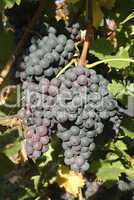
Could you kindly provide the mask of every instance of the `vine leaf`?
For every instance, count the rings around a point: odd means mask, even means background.
[[[122,124],[121,129],[123,131],[124,135],[130,137],[132,139],[134,139],[134,128],[133,123],[134,125],[134,119],[129,119],[125,120]]]
[[[129,52],[128,54],[129,47],[120,47],[117,53],[118,54],[113,55],[113,56],[109,54],[110,55],[103,55],[105,54],[101,52],[104,50],[97,51],[99,50],[93,50],[90,52],[101,60],[103,61],[101,62],[102,61],[98,61],[97,60],[96,65],[94,62],[94,64],[90,64],[89,66],[87,64],[87,67],[92,67],[96,66],[97,63],[98,64],[105,63],[111,68],[115,68],[115,69],[119,70],[127,68],[130,64],[130,62],[134,62],[134,60],[129,57]],[[106,54],[106,49],[105,52]]]
[[[16,0],[16,4],[19,5],[20,5],[21,1],[22,0]]]
[[[125,135],[126,136],[131,137],[129,138],[134,139],[134,131],[131,131],[124,127],[121,127],[121,131],[122,129]]]
[[[113,161],[119,158],[119,156],[115,153],[110,153],[112,152],[108,153],[106,157],[108,159],[106,160]]]
[[[115,96],[116,96],[121,93],[123,93],[123,90],[125,93],[125,87],[122,83],[121,81],[112,80],[112,83],[109,83],[108,86],[108,90]]]
[[[115,146],[116,147],[120,149],[120,151],[124,151],[127,150],[127,146],[126,145],[123,141],[119,140],[114,144]]]
[[[130,62],[116,61],[112,60],[114,61],[109,61],[108,64],[110,67],[118,69],[123,69],[127,68],[130,64]],[[119,50],[115,56],[109,56],[106,58],[129,58],[128,47],[125,48],[121,47],[120,46]]]
[[[126,170],[126,174],[130,177],[134,179],[134,167]]]
[[[90,53],[94,55],[98,58],[100,59],[104,59],[104,56],[109,55],[114,52],[112,51],[114,50],[110,42],[111,41],[109,41],[104,38],[99,38],[101,39],[95,39],[91,47],[90,52]]]
[[[102,180],[104,181],[111,180],[117,180],[120,175],[123,171],[122,169],[114,167],[110,167],[110,166],[106,168],[101,168],[97,173],[97,177]]]
[[[4,4],[4,7],[9,9],[13,7],[15,3],[18,5],[20,5],[21,1],[22,0],[3,0]]]
[[[0,65],[3,65],[4,65],[9,58],[14,48],[14,34],[10,31],[4,31],[0,33],[0,45],[1,43],[0,48]],[[1,69],[1,66],[0,67]]]
[[[112,164],[107,160],[99,160],[101,161],[96,161],[91,164],[91,167],[90,172],[92,173],[96,173],[96,175],[99,180],[106,181],[117,180],[120,175],[124,170],[124,167],[120,161],[116,161],[112,163],[114,164]]]
[[[126,87],[128,95],[134,96],[134,83],[129,84],[127,87]]]
[[[32,179],[34,183],[34,187],[37,192],[39,183],[40,179],[40,176],[38,175],[34,176],[32,176],[31,181]]]
[[[57,180],[57,184],[58,182],[59,187],[63,188],[68,192],[75,196],[76,197],[77,197],[79,193],[79,189],[83,187],[84,185],[84,180],[81,174],[70,170],[68,167],[62,165],[62,167],[61,165],[58,171]]]

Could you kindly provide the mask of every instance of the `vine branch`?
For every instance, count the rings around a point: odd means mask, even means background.
[[[106,63],[112,61],[119,61],[126,62],[130,62],[134,63],[134,59],[130,58],[109,58],[111,59],[106,59],[99,61],[97,61],[91,64],[87,64],[86,66],[87,68],[91,68],[103,63]]]
[[[79,62],[80,65],[84,65],[86,64],[86,60],[88,52],[88,50],[91,46],[91,42],[93,37],[93,33],[92,18],[92,11],[93,13],[92,6],[92,0],[87,0],[86,2],[87,6],[86,4],[87,13],[87,17],[89,21],[89,23],[87,27],[86,32],[85,40],[84,42],[82,51]]]
[[[36,12],[25,31],[23,35],[14,52],[9,59],[0,74],[0,85],[1,85],[8,74],[16,59],[16,57],[22,53],[23,49],[29,38],[31,31],[33,28],[33,27],[39,18],[41,16],[45,6],[46,1],[44,0],[40,0],[39,3],[39,7],[38,7]]]

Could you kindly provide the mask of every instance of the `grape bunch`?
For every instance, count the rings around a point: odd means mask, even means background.
[[[41,39],[32,39],[32,43],[28,50],[28,55],[24,55],[24,61],[22,62],[20,68],[21,66],[22,71],[20,74],[22,81],[25,80],[34,80],[38,82],[42,77],[46,77],[46,78],[50,79],[58,73],[62,66],[66,65],[73,56],[75,48],[74,41],[70,39],[68,39],[66,35],[62,34],[56,35],[56,30],[54,27],[50,26],[48,29],[48,34]]]
[[[64,160],[65,164],[71,166],[71,170],[79,171],[83,172],[88,170],[89,166],[88,160],[92,154],[92,153],[95,148],[95,137],[103,132],[104,125],[107,121],[111,121],[113,124],[113,129],[117,132],[119,128],[121,120],[118,115],[117,108],[117,102],[113,98],[112,94],[108,92],[107,87],[108,82],[100,75],[97,75],[95,71],[91,69],[87,69],[81,66],[77,66],[66,71],[65,74],[60,77],[61,83],[58,94],[56,103],[52,110],[56,118],[58,132],[57,136],[62,140],[62,146],[64,150],[64,154],[65,158]]]
[[[69,32],[71,40],[72,39],[78,41],[81,39],[80,24],[78,23],[69,23],[67,20],[65,23],[65,27],[68,32]]]
[[[38,81],[34,79],[30,80],[29,79],[23,80],[23,97],[22,102],[23,108],[23,118],[25,118],[26,124],[28,126],[28,130],[26,134],[26,147],[29,157],[39,157],[42,152],[46,152],[48,149],[48,143],[50,139],[51,133],[56,132],[58,129],[57,135],[62,141],[62,146],[64,150],[64,161],[66,165],[70,166],[72,170],[82,172],[84,172],[88,170],[90,166],[88,160],[91,156],[95,147],[95,137],[103,132],[104,126],[108,121],[113,122],[113,128],[117,133],[121,121],[118,112],[118,107],[117,103],[113,98],[112,94],[108,92],[107,87],[108,81],[104,79],[101,75],[97,75],[95,71],[79,65],[75,67],[73,66],[58,78],[54,78],[49,81],[43,74]]]
[[[102,184],[101,182],[93,181],[94,182],[88,181],[86,178],[85,181],[85,185],[83,191],[84,189],[84,192],[86,200],[87,200],[92,197],[99,191]]]
[[[50,139],[51,134],[53,131],[55,125],[54,116],[53,118],[52,108],[55,103],[56,99],[56,95],[58,94],[58,88],[60,84],[60,80],[56,79],[52,79],[51,81],[43,77],[42,78],[37,85],[37,83],[30,82],[26,82],[26,80],[23,84],[23,94],[22,105],[23,109],[19,112],[19,115],[25,120],[25,124],[26,124],[28,128],[25,134],[26,142],[26,149],[27,153],[30,158],[37,158],[43,153],[48,151],[48,146]]]
[[[124,176],[120,178],[118,182],[118,186],[119,190],[124,192],[129,191],[133,191],[134,189],[134,179],[131,178],[127,176]]]

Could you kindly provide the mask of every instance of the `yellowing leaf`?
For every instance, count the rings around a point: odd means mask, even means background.
[[[93,23],[94,27],[96,27],[97,28],[100,24],[104,16],[104,15],[100,7],[100,5],[98,1],[96,0],[94,0],[93,3]]]
[[[79,189],[83,187],[84,185],[84,180],[81,174],[70,170],[68,167],[62,165],[62,166],[59,167],[57,178],[56,180],[59,186],[59,187],[63,188],[68,192],[75,196],[76,197],[77,197],[79,193]]]
[[[108,9],[112,9],[113,8],[116,1],[117,0],[99,0],[100,5],[103,7],[107,8]]]

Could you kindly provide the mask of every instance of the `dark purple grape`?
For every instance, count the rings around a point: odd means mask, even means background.
[[[48,145],[43,145],[42,150],[43,153],[46,153],[49,149]]]
[[[77,158],[76,156],[75,163],[76,164],[80,167],[84,164],[84,160],[82,156],[78,156]]]
[[[41,151],[39,151],[35,150],[32,155],[33,158],[39,158],[41,155]]]
[[[49,140],[49,137],[48,136],[44,136],[40,138],[40,142],[44,145],[48,144]]]
[[[70,141],[72,145],[79,145],[80,144],[80,140],[79,136],[71,136]]]
[[[27,143],[26,146],[26,151],[28,154],[28,155],[33,153],[33,147]]]
[[[87,171],[88,170],[90,166],[89,163],[86,162],[82,165],[81,170],[83,171]]]
[[[39,142],[38,142],[34,144],[33,145],[34,150],[38,150],[37,151],[41,150],[42,146],[43,145]]]
[[[50,85],[48,91],[49,95],[54,97],[55,96],[58,94],[58,88],[56,86]]]
[[[88,81],[87,77],[84,75],[80,75],[77,80],[80,85],[83,85],[81,86],[87,85]]]

